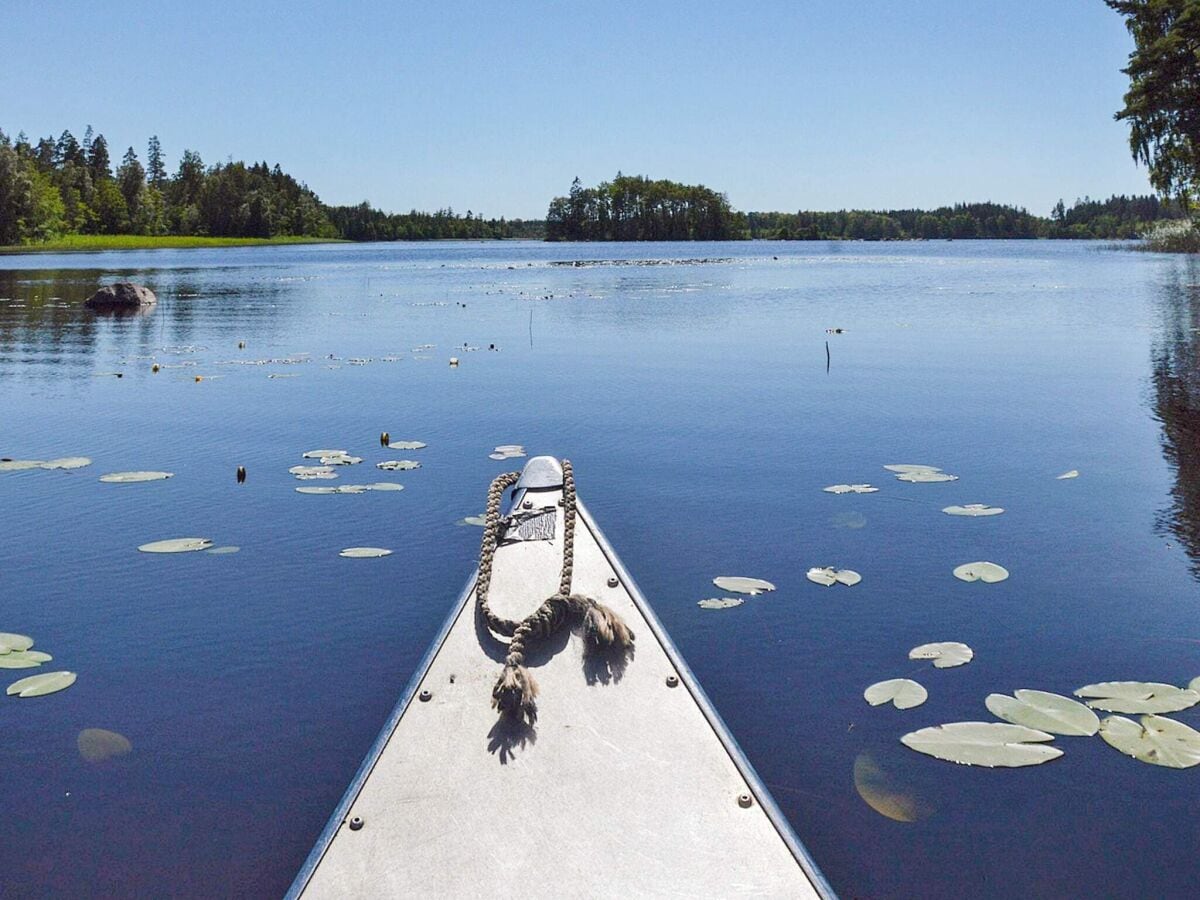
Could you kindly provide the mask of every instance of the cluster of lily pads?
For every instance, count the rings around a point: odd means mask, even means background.
[[[287,470],[298,480],[333,480],[339,478],[339,468],[361,464],[364,459],[341,449],[318,449],[304,452],[302,458],[319,461],[317,465],[294,465]],[[323,495],[330,494],[360,494],[373,491],[380,492],[397,492],[403,490],[403,485],[391,481],[363,484],[342,484],[335,487],[317,486],[302,486],[295,489],[298,493]],[[410,469],[420,468],[418,462],[405,460],[391,460],[376,464],[382,470]],[[426,445],[416,441],[391,443],[387,445],[409,449],[419,449]]]
[[[1102,682],[1086,685],[1073,691],[1084,703],[1055,693],[1029,689],[1017,689],[1011,696],[994,692],[985,698],[985,708],[1003,722],[960,721],[927,727],[903,735],[899,740],[907,747],[936,758],[961,764],[990,767],[1020,767],[1044,763],[1064,755],[1060,748],[1046,745],[1057,736],[1088,736],[1097,735],[1116,750],[1144,762],[1169,768],[1186,768],[1200,764],[1200,733],[1183,723],[1160,714],[1186,709],[1200,703],[1200,677],[1193,679],[1186,688],[1163,683],[1127,681]],[[920,683],[903,677],[874,683],[864,690],[864,699],[873,706],[891,703],[898,709],[911,709],[924,703],[929,693]],[[941,642],[912,648],[909,659],[931,659],[937,668],[962,666],[973,658],[972,649],[958,642]],[[1142,714],[1138,722],[1116,714],[1101,720],[1094,710],[1113,713]]]
[[[776,588],[774,584],[758,578],[739,576],[720,576],[713,579],[713,584],[723,591],[756,596],[761,593],[774,591]],[[744,598],[732,597],[707,598],[697,602],[701,609],[721,609],[739,606],[745,602]]]
[[[33,639],[25,635],[10,633],[0,633],[0,668],[14,669],[39,667],[54,658],[49,654],[31,649],[34,645]],[[67,671],[56,671],[22,678],[7,687],[5,695],[26,698],[42,696],[62,690],[72,685],[76,680],[76,673]]]

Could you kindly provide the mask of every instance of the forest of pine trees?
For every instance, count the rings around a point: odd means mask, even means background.
[[[127,149],[115,166],[106,139],[89,126],[80,141],[68,129],[57,138],[45,137],[33,143],[22,132],[15,140],[0,131],[0,245],[34,242],[71,234],[201,235],[228,237],[271,237],[290,234],[332,238],[337,234],[317,196],[301,182],[264,162],[251,164],[236,162],[206,166],[196,152],[184,150],[175,174],[168,174],[158,137],[149,139],[144,166],[133,146]]]
[[[23,132],[13,139],[0,130],[0,245],[34,244],[68,235],[162,235],[258,238],[293,236],[370,241],[457,239],[535,239],[581,241],[726,240],[731,239],[856,240],[1016,238],[1136,238],[1157,221],[1187,217],[1180,205],[1151,196],[1114,196],[1104,201],[1078,200],[1069,208],[1060,200],[1047,218],[995,203],[960,204],[929,210],[845,210],[833,212],[736,212],[723,194],[706,187],[619,174],[611,181],[586,189],[576,177],[567,195],[552,199],[545,222],[483,218],[470,211],[461,216],[448,209],[431,212],[387,213],[364,204],[328,207],[303,183],[283,172],[278,164],[233,162],[206,165],[196,151],[184,150],[172,174],[157,136],[149,139],[144,163],[132,146],[115,161],[105,138],[88,127],[80,141],[69,131],[32,142]]]
[[[653,180],[640,176],[625,176],[619,173],[611,182],[603,182],[595,188],[584,188],[576,177],[567,196],[554,198],[549,205],[544,235],[548,241],[580,241],[726,240],[744,237],[745,221],[743,215],[733,211],[724,195],[701,185],[686,185],[666,180]]]

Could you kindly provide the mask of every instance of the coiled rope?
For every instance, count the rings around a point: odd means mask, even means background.
[[[520,479],[517,471],[496,476],[489,487],[476,590],[477,607],[491,632],[511,638],[505,664],[492,692],[492,705],[502,714],[532,724],[536,722],[538,685],[524,664],[526,647],[534,641],[551,637],[571,616],[581,620],[588,651],[612,649],[628,653],[636,637],[618,614],[595,599],[571,592],[576,511],[576,493],[571,462],[565,459],[560,462],[563,474],[563,560],[558,591],[549,597],[530,615],[518,622],[500,617],[489,607],[488,598],[493,564],[503,520],[499,512],[503,493]]]

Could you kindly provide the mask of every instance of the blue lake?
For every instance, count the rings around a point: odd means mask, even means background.
[[[903,748],[901,734],[941,722],[989,719],[984,696],[1028,687],[1068,694],[1088,682],[1135,679],[1184,685],[1200,673],[1200,270],[1194,261],[1072,242],[552,245],[534,243],[354,245],[0,257],[0,457],[91,457],[86,469],[0,472],[0,630],[28,634],[79,682],[39,700],[2,697],[0,864],[4,895],[277,896],[286,889],[475,565],[481,531],[454,523],[483,509],[488,480],[515,465],[487,458],[494,445],[512,443],[573,460],[580,492],[816,861],[842,896],[1194,896],[1200,774],[1137,763],[1095,738],[1058,738],[1062,759],[1017,771],[957,766]],[[404,492],[305,497],[287,469],[318,447],[342,448],[366,458],[340,481],[401,481]],[[139,280],[160,296],[153,313],[133,318],[98,318],[80,307],[98,283]],[[719,574],[765,577],[779,588],[724,612],[698,609]],[[913,677],[929,688],[929,702],[908,712],[867,706],[862,689],[886,677]],[[242,548],[238,554],[143,555],[138,544],[192,534]],[[906,658],[915,644],[954,640],[974,648],[971,664],[945,671]],[[881,814],[855,789],[855,763],[879,769],[906,822]],[[98,763],[81,758],[76,736],[89,727],[124,734],[133,752]],[[974,559],[1002,563],[1013,577],[996,585],[960,583],[950,570]],[[882,465],[932,464],[960,476],[948,484],[901,484]],[[861,571],[861,585],[826,589],[806,581],[806,569],[827,564]],[[170,470],[176,477],[151,484],[99,484],[101,473],[141,469]],[[943,516],[942,506],[978,502],[1006,508],[994,519]],[[384,560],[341,560],[341,547],[392,547]],[[823,486],[870,481],[878,494],[833,496]],[[393,452],[378,445],[383,430],[428,448]],[[375,461],[419,458],[418,471],[379,473]],[[1200,727],[1200,706],[1171,716]],[[5,670],[5,685],[35,670]]]

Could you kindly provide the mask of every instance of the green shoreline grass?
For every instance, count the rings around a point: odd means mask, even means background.
[[[189,236],[99,235],[70,235],[65,237],[35,244],[0,246],[0,254],[9,254],[167,249],[188,249],[324,243],[342,243],[340,239],[328,238],[285,236],[270,238],[245,238]]]

